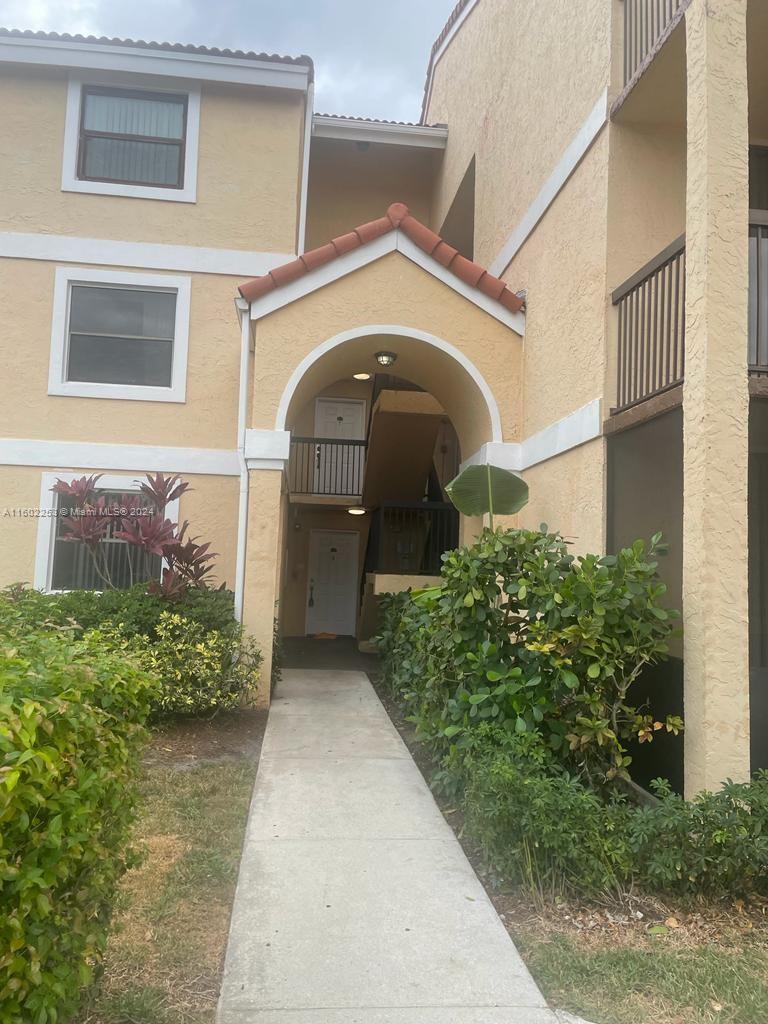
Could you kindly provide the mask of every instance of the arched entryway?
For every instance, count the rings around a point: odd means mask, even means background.
[[[454,438],[454,462],[486,459],[489,444],[497,450],[519,441],[523,317],[517,300],[502,283],[466,261],[443,262],[445,243],[416,222],[409,228],[417,244],[400,233],[401,220],[382,218],[240,289],[250,304],[244,312],[244,344],[251,344],[245,450],[247,465],[247,539],[244,564],[244,623],[265,648],[270,645],[276,602],[282,626],[290,632],[317,632],[360,631],[373,548],[406,579],[409,567],[422,578],[438,566],[440,547],[452,547],[458,536],[445,525],[458,519],[445,505],[445,479],[435,461],[439,429]],[[354,614],[350,597],[343,598],[344,614],[323,616],[310,610],[318,607],[317,572],[323,557],[345,567],[352,560],[353,532],[358,534],[356,569],[342,585],[356,593]],[[396,506],[410,506],[399,525],[401,544],[372,546],[369,538]],[[352,506],[358,505],[365,524],[350,528]],[[384,368],[376,357],[381,352],[392,353],[396,360]],[[333,566],[326,566],[328,594],[334,587]],[[340,437],[326,438],[338,421]],[[385,371],[395,384],[381,386]],[[309,539],[326,531],[323,544]],[[355,381],[355,375],[370,375],[369,381]]]
[[[448,500],[445,487],[459,470],[462,447],[447,407],[412,377],[427,378],[429,374],[413,372],[418,360],[407,350],[413,339],[389,334],[385,358],[392,361],[383,367],[367,350],[348,341],[327,349],[292,380],[283,424],[291,433],[284,499],[286,523],[278,584],[281,631],[285,637],[346,635],[363,644],[376,632],[378,595],[432,582],[440,573],[442,553],[459,542],[459,515]],[[327,357],[343,343],[343,376],[337,377],[340,363]],[[409,377],[402,375],[399,347],[412,358],[403,360]],[[489,411],[489,424],[497,413],[494,403]],[[378,345],[384,336],[372,334]]]

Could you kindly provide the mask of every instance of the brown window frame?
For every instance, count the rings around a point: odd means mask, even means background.
[[[188,119],[188,95],[183,93],[172,93],[104,86],[83,86],[80,99],[80,104],[76,174],[78,180],[128,185],[140,188],[163,188],[176,191],[183,190],[185,180]],[[122,141],[141,142],[176,146],[180,149],[179,179],[177,184],[168,184],[127,179],[89,176],[84,173],[86,143],[89,138],[108,138]],[[124,96],[129,98],[154,99],[163,101],[176,100],[181,102],[183,109],[183,129],[181,139],[147,136],[115,132],[104,132],[85,129],[84,122],[86,99],[88,95]]]

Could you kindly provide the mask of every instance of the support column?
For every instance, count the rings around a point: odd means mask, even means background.
[[[686,14],[687,62],[686,336],[684,400],[684,461],[683,584],[685,683],[685,784],[688,797],[703,789],[716,789],[727,778],[744,781],[749,775],[749,691],[747,538],[748,396],[747,356],[748,296],[748,108],[746,48],[746,0],[693,0]]]
[[[270,678],[272,662],[273,627],[276,610],[278,570],[281,558],[281,494],[283,473],[276,469],[249,470],[249,493],[243,624],[247,633],[256,639],[263,656],[257,703],[259,707],[268,707],[270,698]]]

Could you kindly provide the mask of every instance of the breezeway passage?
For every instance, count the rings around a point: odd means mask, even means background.
[[[409,753],[363,672],[326,670],[286,670],[270,712],[250,814],[234,908],[218,1017],[219,1024],[554,1024],[557,1020],[533,981]]]

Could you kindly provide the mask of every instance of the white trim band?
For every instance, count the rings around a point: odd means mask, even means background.
[[[244,453],[247,460],[287,460],[290,453],[290,443],[291,435],[289,431],[282,429],[273,430],[249,428],[245,432],[245,440]]]
[[[489,269],[494,276],[500,277],[533,231],[589,149],[608,120],[608,93],[606,88],[598,99],[586,120],[531,204],[509,237]]]
[[[461,464],[463,469],[471,465],[491,464],[510,471],[520,473],[536,465],[597,438],[602,436],[601,399],[594,400],[519,443],[488,442]]]
[[[114,470],[138,472],[159,472],[237,477],[240,472],[237,450],[172,447],[31,439],[0,438],[0,465],[39,467],[69,466],[79,470]]]
[[[232,250],[146,242],[132,242],[51,234],[0,232],[0,257],[67,263],[93,264],[101,266],[132,267],[142,269],[194,272],[241,277],[259,276],[295,258],[295,254],[258,251]]]

